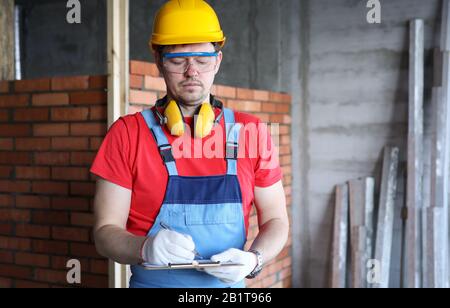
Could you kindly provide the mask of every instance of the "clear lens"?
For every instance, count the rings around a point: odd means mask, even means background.
[[[213,56],[200,56],[196,57],[185,57],[163,58],[163,64],[164,68],[169,72],[182,74],[186,72],[191,65],[194,69],[200,73],[204,73],[212,71],[215,69],[217,61],[217,57]]]

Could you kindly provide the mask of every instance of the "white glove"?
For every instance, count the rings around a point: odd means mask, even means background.
[[[141,253],[141,257],[145,263],[156,265],[167,265],[170,263],[191,263],[195,257],[194,253],[195,245],[191,236],[173,231],[164,229],[162,229],[153,237],[148,237],[142,245]]]
[[[209,274],[216,277],[221,281],[227,284],[233,284],[237,283],[241,281],[253,271],[257,265],[257,258],[255,254],[251,252],[246,252],[238,249],[232,248],[222,253],[212,256],[211,260],[215,262],[219,261],[223,263],[224,262],[230,262],[243,264],[243,266],[218,267],[212,268],[205,268],[204,271]]]

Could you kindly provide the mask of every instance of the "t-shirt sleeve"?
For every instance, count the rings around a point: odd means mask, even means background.
[[[282,172],[279,161],[279,152],[278,148],[274,142],[270,132],[270,128],[264,123],[258,122],[258,155],[255,167],[255,186],[260,187],[268,187],[275,184],[282,179]]]
[[[127,127],[122,117],[111,126],[98,151],[90,170],[90,172],[106,180],[131,190],[132,188],[132,176],[130,160],[130,139]]]

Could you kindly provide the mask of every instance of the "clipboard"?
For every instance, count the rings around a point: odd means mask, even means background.
[[[198,269],[218,267],[240,266],[244,266],[244,264],[231,262],[222,262],[218,261],[216,262],[209,260],[196,260],[191,263],[171,263],[166,266],[153,265],[145,263],[140,265],[146,270],[171,270],[194,269]]]

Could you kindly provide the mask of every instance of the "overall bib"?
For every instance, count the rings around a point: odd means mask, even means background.
[[[246,235],[241,190],[237,175],[237,159],[240,124],[235,123],[234,112],[224,107],[224,116],[226,131],[226,151],[227,171],[226,175],[193,177],[179,176],[177,171],[176,162],[172,154],[172,149],[162,129],[151,110],[145,110],[142,114],[156,141],[169,175],[164,201],[157,217],[147,236],[155,236],[160,229],[160,221],[164,222],[174,231],[192,236],[198,253],[203,257],[208,259],[212,256],[231,248],[243,249],[246,242]],[[163,270],[149,271],[137,265],[131,267],[132,275],[130,282],[130,288],[219,288],[230,287],[211,275],[195,270]],[[231,286],[232,287],[245,287],[244,281]]]

